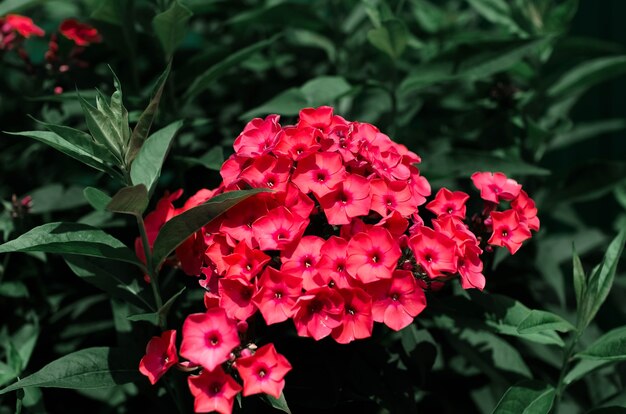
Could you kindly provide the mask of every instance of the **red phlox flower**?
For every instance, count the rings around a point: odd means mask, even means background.
[[[234,253],[234,247],[229,243],[226,235],[219,233],[208,235],[206,240],[208,247],[204,254],[206,262],[211,264],[215,267],[215,271],[221,276],[225,273],[229,266],[224,260],[224,258]]]
[[[388,181],[405,180],[409,179],[410,175],[410,171],[409,167],[401,163],[403,157],[393,148],[387,151],[381,152],[377,150],[373,151],[372,165],[376,173],[382,178]]]
[[[317,264],[318,276],[324,285],[328,285],[332,281],[339,288],[347,288],[352,287],[356,280],[349,275],[346,269],[348,240],[335,236],[331,236],[328,240],[326,240],[320,250],[321,257]]]
[[[381,133],[379,129],[373,125],[366,123],[358,122],[354,122],[354,131],[351,137],[359,143],[359,152],[363,154],[368,160],[372,160],[368,153],[374,151],[374,156],[381,152],[387,151],[395,145],[388,136]]]
[[[303,288],[307,290],[320,287],[325,284],[319,280],[314,280],[317,273],[316,265],[320,258],[320,252],[325,240],[317,236],[303,236],[294,249],[281,256],[282,264],[280,270],[285,273],[301,277],[303,282]]]
[[[316,139],[318,133],[318,130],[312,127],[303,126],[301,127],[293,127],[285,128],[281,137],[273,151],[277,155],[288,158],[295,161],[300,160],[313,153],[317,152],[320,148],[320,146]]]
[[[13,14],[8,14],[4,19],[5,23],[22,36],[26,38],[33,36],[37,36],[39,37],[44,36],[45,33],[43,29],[34,24],[33,20],[29,17]]]
[[[251,165],[246,168],[241,174],[240,178],[254,188],[268,188],[277,191],[285,191],[288,180],[290,176],[291,162],[288,158],[276,158],[271,155],[264,155],[254,159]]]
[[[484,275],[482,274],[483,264],[480,258],[481,250],[479,246],[471,241],[467,241],[463,247],[463,254],[459,257],[457,265],[463,289],[476,288],[480,290],[484,289],[486,282]]]
[[[511,202],[511,206],[517,213],[521,221],[525,223],[530,230],[538,231],[540,227],[540,222],[537,216],[537,209],[534,200],[532,200],[524,190],[520,190],[520,195]]]
[[[454,216],[462,220],[466,215],[466,207],[465,203],[469,199],[469,195],[463,192],[459,191],[452,192],[446,188],[442,188],[437,193],[434,200],[427,204],[426,208],[438,216],[449,215]]]
[[[391,278],[393,270],[401,256],[401,252],[400,248],[389,232],[385,229],[381,227],[371,227],[367,232],[354,235],[348,244],[347,250],[348,258],[346,264],[346,268],[348,273],[363,283],[369,283],[381,279],[386,279]]]
[[[374,321],[383,323],[393,330],[398,331],[409,325],[413,320],[426,306],[426,298],[424,292],[417,284],[411,272],[407,270],[395,270],[392,278],[388,280],[383,280],[373,283],[368,286],[368,291],[372,296],[373,300],[372,311]]]
[[[302,279],[298,277],[281,272],[268,266],[264,271],[258,283],[259,289],[252,299],[259,309],[263,317],[268,325],[285,321],[293,315],[293,307],[302,290]]]
[[[296,184],[300,190],[306,194],[312,191],[318,199],[323,196],[345,178],[346,172],[340,154],[327,152],[321,152],[312,154],[305,158],[299,161],[292,177],[292,182]]]
[[[178,361],[178,357],[176,347],[176,330],[169,330],[162,333],[160,337],[154,336],[148,343],[146,349],[146,354],[141,360],[139,366],[139,370],[143,375],[147,376],[153,386],[171,366],[175,365]]]
[[[349,240],[355,235],[362,232],[366,232],[373,226],[365,223],[362,219],[357,217],[352,219],[350,223],[346,225],[342,225],[340,228],[340,237]]]
[[[409,245],[414,254],[415,260],[431,278],[442,276],[443,272],[456,273],[457,269],[456,262],[456,253],[457,247],[454,241],[443,233],[436,231],[425,226],[421,226],[417,234],[410,238]]]
[[[512,200],[520,194],[521,186],[515,180],[508,178],[501,172],[476,172],[470,176],[476,188],[480,190],[482,199],[488,201],[498,204],[502,200]]]
[[[180,189],[172,193],[166,192],[163,197],[159,200],[155,209],[144,218],[144,223],[150,249],[152,249],[153,244],[156,239],[161,228],[166,222],[176,215],[176,210],[172,203],[178,199],[179,199],[184,190]],[[146,263],[145,255],[141,238],[137,237],[135,241],[135,251],[137,256],[142,262]]]
[[[204,263],[204,254],[207,249],[207,245],[205,239],[203,231],[200,230],[184,241],[180,246],[176,248],[176,257],[179,259],[181,268],[185,274],[192,276],[198,276]]]
[[[294,307],[294,314],[292,317],[299,336],[310,337],[319,340],[327,336],[342,323],[343,319],[344,307],[343,298],[337,290],[326,287],[320,287],[322,288],[312,289],[298,299]]]
[[[233,348],[239,345],[240,342],[236,326],[236,322],[227,317],[225,310],[219,307],[209,309],[204,313],[191,314],[187,316],[183,325],[183,338],[180,351],[180,355],[194,363],[199,364],[211,371],[227,360]]]
[[[234,185],[239,181],[241,173],[246,167],[252,163],[252,158],[241,156],[236,155],[238,154],[233,154],[223,163],[220,169],[220,174],[222,178],[222,182],[225,187],[230,187]]]
[[[448,215],[444,215],[440,217],[432,220],[433,227],[435,231],[443,234],[454,241],[459,249],[469,241],[473,244],[478,245],[478,241],[476,235],[469,229],[467,225],[455,216]]]
[[[396,210],[400,212],[405,218],[416,212],[417,206],[414,202],[409,188],[406,182],[402,181],[395,181],[387,182],[381,179],[373,179],[371,183],[372,198],[371,209],[377,212],[384,217]]]
[[[271,258],[260,250],[256,249],[252,249],[244,242],[240,242],[235,248],[232,254],[224,257],[224,262],[227,266],[225,277],[230,278],[238,278],[242,277],[249,281],[253,279],[263,268],[270,260]]]
[[[344,300],[344,314],[342,324],[333,330],[331,334],[336,341],[343,344],[351,342],[357,339],[363,339],[371,336],[373,328],[372,303],[372,299],[370,295],[360,288],[339,289],[339,291]]]
[[[305,108],[301,110],[300,109],[298,126],[309,126],[320,130],[321,131],[327,132],[333,121],[333,108],[328,106],[321,106],[317,108]]]
[[[327,218],[328,223],[332,225],[342,225],[349,224],[352,218],[360,216],[365,216],[369,213],[372,202],[372,197],[370,191],[370,184],[368,179],[355,174],[349,174],[346,178],[330,191],[320,198],[319,202]]]
[[[238,241],[244,241],[252,248],[258,247],[258,242],[255,237],[255,228],[257,220],[267,214],[269,210],[263,198],[257,195],[249,198],[238,204],[226,211],[220,225],[220,231],[228,235]]]
[[[198,206],[205,203],[216,195],[217,191],[208,189],[200,189],[192,196],[185,202],[182,208],[176,210],[176,215],[180,214],[190,209]]]
[[[531,237],[531,233],[525,223],[521,222],[517,213],[513,208],[502,212],[493,211],[490,216],[492,220],[493,233],[488,242],[490,244],[507,248],[511,254],[515,254],[519,249],[524,241]]]
[[[277,399],[279,398],[285,385],[284,376],[293,368],[285,357],[277,352],[273,344],[269,343],[259,348],[253,355],[237,359],[235,363],[236,368],[244,382],[243,389],[243,395],[247,396],[255,394],[264,393],[272,396]]]
[[[86,46],[92,43],[98,43],[102,41],[102,38],[97,29],[85,23],[81,23],[75,19],[66,19],[59,25],[59,30],[62,35],[71,40],[78,46]]]
[[[217,412],[221,414],[231,414],[235,397],[243,388],[229,375],[225,373],[220,365],[214,370],[203,370],[200,375],[188,377],[188,385],[191,392],[195,398],[194,403],[194,412],[201,413]]]
[[[430,196],[431,192],[431,188],[428,182],[425,177],[421,176],[417,167],[411,165],[409,168],[411,172],[411,176],[407,181],[408,186],[414,200],[413,203],[418,206],[423,205],[426,201],[426,197]]]
[[[283,250],[288,249],[293,242],[301,237],[309,221],[293,215],[287,208],[280,206],[271,210],[264,216],[255,221],[252,227],[254,232],[254,236],[262,250]]]
[[[358,152],[359,148],[359,143],[352,139],[353,125],[346,122],[346,124],[340,124],[335,126],[329,134],[329,141],[330,145],[326,149],[326,151],[339,153],[345,163],[354,160],[355,156],[354,154]]]
[[[387,229],[394,239],[398,239],[403,236],[409,225],[409,223],[407,219],[403,217],[401,213],[397,211],[393,211],[392,213],[382,218],[375,226],[379,226]]]
[[[287,185],[287,189],[285,193],[280,193],[275,196],[279,199],[281,195],[284,195],[284,200],[281,200],[281,204],[285,206],[289,211],[303,219],[309,218],[315,207],[315,204],[313,200],[305,194],[301,192],[295,184],[289,182]]]
[[[239,136],[235,140],[233,145],[237,155],[245,157],[252,157],[267,154],[273,149],[283,133],[279,121],[279,115],[269,115],[264,119],[256,118],[249,122]]]
[[[241,278],[223,278],[219,280],[219,295],[220,297],[219,306],[225,310],[228,317],[240,321],[245,321],[256,312],[257,308],[251,299],[255,293],[255,286],[245,279]]]

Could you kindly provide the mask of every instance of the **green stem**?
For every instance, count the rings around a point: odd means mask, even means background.
[[[567,373],[574,350],[576,346],[581,335],[581,331],[576,331],[570,340],[568,345],[563,354],[562,364],[556,388],[555,396],[555,400],[552,412],[556,413],[558,409],[559,404],[565,390],[565,385],[564,380]]]
[[[148,272],[157,310],[163,306],[163,302],[160,293],[158,282],[158,271],[154,268],[152,255],[143,218],[139,215],[137,215],[137,221],[144,251],[144,254],[146,258],[146,265]],[[164,322],[159,316],[159,325],[163,328]]]
[[[6,272],[7,267],[9,262],[10,256],[11,258],[11,253],[9,252],[4,255],[4,260],[3,258],[2,266],[0,269],[0,284]]]

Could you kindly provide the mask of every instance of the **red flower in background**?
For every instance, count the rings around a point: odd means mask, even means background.
[[[36,36],[41,37],[45,34],[44,30],[34,24],[33,20],[31,18],[19,15],[13,14],[9,14],[4,18],[4,23],[14,30],[22,36],[28,38],[32,36]],[[3,29],[4,32],[4,26]]]
[[[97,29],[85,23],[81,23],[75,19],[65,19],[58,28],[61,34],[70,40],[74,41],[77,46],[86,46],[92,43],[98,43],[102,41],[102,38]]]

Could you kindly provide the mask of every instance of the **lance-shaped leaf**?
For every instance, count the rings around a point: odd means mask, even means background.
[[[184,96],[185,100],[191,100],[200,93],[211,85],[211,83],[231,69],[273,43],[281,35],[275,35],[269,39],[263,40],[240,50],[225,58],[209,68],[204,73],[197,77],[187,90]]]
[[[274,397],[267,394],[263,395],[264,399],[271,407],[276,408],[276,409],[288,414],[292,414],[288,406],[287,402],[285,398],[284,393],[281,393],[278,399],[274,398]]]
[[[1,390],[0,395],[12,391],[28,387],[45,387],[79,389],[85,389],[107,387],[137,381],[141,377],[136,366],[136,361],[129,361],[128,350],[105,347],[96,347],[77,351],[53,361],[38,371]]]
[[[88,202],[96,211],[105,211],[108,204],[111,200],[111,197],[102,191],[96,188],[92,187],[86,187],[83,191],[83,195]]]
[[[626,360],[626,326],[623,326],[610,331],[599,338],[585,350],[577,354],[576,356],[583,359],[617,361]]]
[[[83,280],[102,290],[107,293],[112,297],[128,302],[138,307],[150,311],[154,309],[143,295],[138,281],[141,276],[133,267],[119,263],[113,263],[102,259],[73,255],[65,255],[64,259],[73,272]]]
[[[56,133],[49,131],[27,131],[23,132],[4,132],[13,135],[29,137],[48,145],[53,148],[87,165],[100,171],[111,172],[111,169],[106,165],[104,161],[86,150],[71,143]]]
[[[129,214],[137,216],[141,216],[146,209],[149,202],[148,193],[145,184],[139,184],[131,187],[124,187],[117,192],[106,206],[106,210],[113,212],[125,214]]]
[[[143,184],[148,189],[148,193],[152,194],[160,174],[163,163],[171,146],[174,137],[182,125],[182,121],[177,121],[157,131],[153,134],[144,142],[132,164],[130,173],[132,182],[136,185]]]
[[[561,317],[550,312],[539,310],[532,310],[520,323],[517,328],[518,332],[524,334],[541,332],[546,331],[553,331],[566,332],[575,330],[575,327],[570,323]]]
[[[122,153],[123,143],[121,134],[115,127],[110,115],[93,106],[80,96],[80,100],[87,126],[94,139],[99,143],[107,148],[115,157],[119,164],[123,162]],[[97,97],[97,101],[101,102],[101,98]]]
[[[580,258],[577,253],[573,246],[573,254],[572,258],[573,266],[573,279],[576,298],[577,308],[578,312],[581,309],[585,295],[586,287],[586,277]]]
[[[508,389],[493,411],[493,414],[548,414],[553,404],[555,393],[555,389],[551,386],[539,381],[530,380],[523,381],[515,385]]]
[[[136,156],[143,143],[147,138],[154,119],[155,119],[165,84],[171,69],[171,60],[170,60],[164,72],[158,78],[152,93],[151,99],[148,105],[139,118],[132,132],[130,141],[126,157],[126,161],[127,165],[130,165]]]
[[[101,230],[84,224],[55,222],[47,224],[34,228],[19,237],[0,246],[0,253],[15,252],[41,252],[63,254],[73,254],[105,258],[131,263],[144,268],[133,252],[125,246],[122,242]]]
[[[193,14],[190,9],[183,5],[177,0],[175,0],[168,9],[163,12],[156,15],[152,22],[153,28],[165,52],[166,57],[171,57],[175,50],[182,41],[187,30],[187,24],[190,18]]]
[[[626,73],[626,56],[622,55],[597,58],[592,60],[586,60],[578,65],[570,69],[559,79],[554,83],[547,92],[548,96],[552,98],[561,98],[565,97],[578,96],[596,84],[603,82]]]
[[[266,192],[269,190],[261,189],[252,189],[250,190],[233,191],[222,194],[215,197],[203,204],[188,210],[166,222],[160,231],[153,245],[153,262],[156,268],[158,269],[167,256],[188,238],[203,227],[232,207],[250,197],[261,192]]]
[[[408,30],[402,21],[396,18],[382,22],[380,27],[375,28],[369,31],[367,35],[368,39],[372,45],[389,55],[394,60],[401,56],[406,47],[408,38]]]
[[[608,365],[614,362],[609,360],[582,359],[568,372],[563,381],[566,386],[573,382],[584,377],[589,373],[595,370]]]
[[[175,294],[159,309],[155,312],[138,314],[128,316],[127,319],[131,321],[147,321],[155,325],[159,325],[161,321],[165,319],[167,316],[171,307],[179,296],[184,292],[186,288],[184,287]]]
[[[593,270],[587,281],[587,286],[581,312],[581,317],[579,320],[579,328],[583,330],[595,316],[599,309],[606,299],[613,284],[618,263],[626,241],[626,229],[623,229],[610,244],[600,265]]]

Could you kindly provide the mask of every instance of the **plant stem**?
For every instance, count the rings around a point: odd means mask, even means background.
[[[568,345],[563,354],[562,364],[556,388],[554,405],[552,411],[552,412],[556,413],[566,385],[564,382],[565,376],[568,370],[569,364],[576,345],[581,335],[581,331],[576,331],[571,338]]]
[[[146,265],[148,272],[157,310],[159,310],[163,305],[158,283],[158,271],[154,269],[151,251],[143,218],[139,215],[137,215],[137,221],[144,251],[144,254],[146,258]],[[164,321],[159,316],[159,325],[163,328]]]

